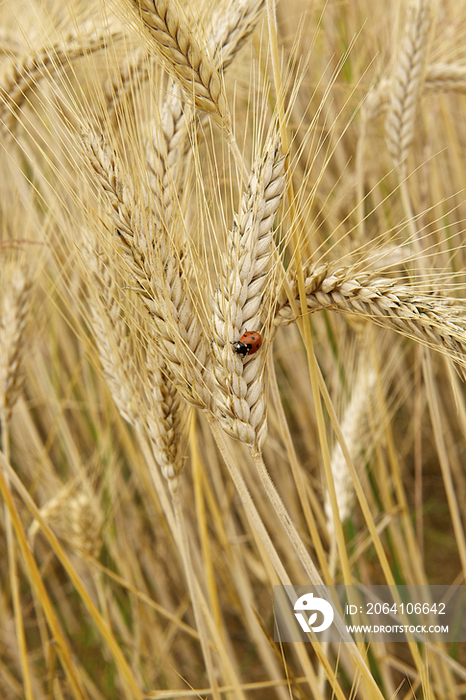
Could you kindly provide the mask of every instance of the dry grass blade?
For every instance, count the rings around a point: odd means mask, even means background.
[[[233,350],[231,344],[239,339],[246,330],[259,330],[261,311],[267,276],[273,252],[273,223],[285,189],[284,157],[280,154],[280,144],[277,137],[272,137],[266,144],[263,157],[255,164],[247,190],[243,197],[240,212],[234,222],[228,241],[228,253],[222,258],[222,275],[214,295],[213,327],[214,331],[213,353],[215,360],[214,371],[218,387],[217,409],[224,429],[237,439],[260,448],[264,442],[266,433],[264,371],[264,350],[244,361]]]

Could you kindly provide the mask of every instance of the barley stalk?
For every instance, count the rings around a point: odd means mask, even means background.
[[[25,334],[31,303],[31,277],[27,267],[13,260],[9,261],[2,260],[3,265],[0,269],[0,436],[0,450],[5,459],[10,459],[9,422],[12,410],[20,392],[21,386],[20,367],[25,345]],[[4,494],[4,527],[6,535],[10,586],[14,612],[16,637],[20,654],[21,668],[25,692],[31,696],[31,679],[27,659],[27,649],[17,563],[17,548],[11,516],[6,503],[6,494]],[[9,478],[2,467],[1,473],[5,489],[11,497]]]
[[[462,311],[456,312],[451,302],[435,295],[416,292],[411,288],[392,279],[378,277],[376,273],[360,272],[354,269],[323,264],[311,266],[307,271],[305,282],[307,308],[304,312],[312,312],[324,309],[332,309],[356,314],[447,354],[459,364],[464,367],[466,348],[466,317]],[[276,309],[275,326],[294,321],[296,316],[282,291]],[[299,306],[299,298],[296,281],[291,281],[292,293]]]
[[[428,41],[432,21],[431,14],[431,0],[412,0],[408,9],[409,14],[401,47],[391,83],[391,96],[386,119],[386,130],[387,142],[390,154],[396,164],[403,162],[406,158],[415,133],[415,120],[418,103],[422,89]]]
[[[254,166],[247,190],[243,195],[240,213],[235,219],[228,241],[228,253],[222,257],[222,275],[214,294],[213,327],[214,335],[213,352],[215,360],[214,371],[219,392],[217,400],[217,411],[223,427],[229,434],[259,449],[265,440],[266,430],[264,374],[265,369],[264,350],[244,361],[234,353],[231,344],[239,339],[245,330],[259,330],[261,306],[273,249],[273,222],[284,192],[285,184],[284,157],[280,155],[280,142],[275,136],[267,142],[263,156]]]

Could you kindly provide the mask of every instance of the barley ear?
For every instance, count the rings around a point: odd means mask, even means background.
[[[179,85],[174,82],[168,86],[160,117],[160,123],[152,126],[146,149],[146,156],[149,173],[149,181],[153,193],[164,209],[166,217],[170,218],[172,205],[173,189],[178,190],[191,142],[189,129],[195,125],[195,111],[186,103]],[[224,0],[215,10],[207,41],[216,68],[223,74],[258,23],[264,4],[264,0]]]
[[[29,270],[25,266],[12,261],[6,262],[2,261],[3,265],[0,269],[0,392],[0,421],[8,421],[21,389],[21,380],[20,367],[26,343],[25,335],[30,313],[31,301],[31,288],[32,284]]]
[[[181,472],[184,466],[185,459],[183,451],[183,430],[187,417],[186,405],[175,385],[169,369],[153,347],[153,352],[149,351],[146,366],[147,380],[145,391],[148,401],[149,409],[145,420],[154,455],[168,484],[170,492],[173,495],[178,492]]]
[[[69,538],[72,545],[80,555],[98,559],[103,544],[102,535],[103,528],[102,507],[96,495],[89,489],[85,489],[74,494],[67,504],[69,525],[70,531]]]
[[[68,483],[39,510],[42,518],[53,530],[56,534],[71,545],[80,555],[94,558],[98,558],[102,545],[103,518],[101,505],[98,497],[91,485],[86,483],[77,488],[75,484]],[[36,536],[40,529],[39,521],[34,519],[28,530],[28,538],[31,548],[33,548]]]
[[[90,128],[84,132],[82,139],[83,149],[107,207],[113,226],[113,238],[121,258],[123,272],[131,276],[134,290],[139,296],[151,319],[150,328],[151,340],[163,355],[178,388],[188,403],[203,408],[209,407],[211,400],[206,365],[208,351],[207,342],[201,330],[201,324],[192,302],[192,296],[179,252],[175,250],[160,221],[149,208],[142,205],[137,196],[129,174],[123,172],[117,153],[108,148],[103,137],[98,139]]]
[[[90,325],[97,346],[105,380],[120,414],[125,420],[134,425],[139,416],[140,408],[137,398],[140,394],[141,388],[132,360],[132,352],[127,326],[122,316],[121,304],[119,300],[119,290],[110,271],[110,262],[104,252],[97,244],[88,239],[83,242],[82,248],[88,284],[88,301],[90,312]]]
[[[466,93],[466,66],[455,63],[446,63],[440,62],[429,65],[426,71],[425,83],[424,87],[426,91],[441,92],[454,91],[452,92]]]
[[[267,141],[263,156],[254,164],[247,191],[243,195],[240,212],[235,219],[228,238],[228,253],[222,257],[222,273],[214,294],[213,324],[214,336],[213,350],[215,378],[218,390],[216,404],[217,415],[224,430],[234,437],[258,449],[263,445],[266,435],[265,358],[267,339],[259,352],[243,360],[234,352],[231,344],[239,339],[245,330],[259,331],[262,306],[265,302],[264,294],[274,248],[273,237],[273,223],[285,189],[285,176],[284,157],[280,154],[280,140],[275,135]]]
[[[254,30],[259,20],[265,5],[265,0],[224,0],[216,7],[212,20],[212,28],[208,41],[216,65],[223,71],[228,67],[249,36]]]
[[[466,371],[466,309],[458,307],[458,300],[444,298],[431,294],[419,292],[393,279],[380,277],[375,272],[361,272],[360,268],[340,267],[324,264],[309,266],[305,277],[306,304],[307,308],[299,313],[307,313],[325,309],[351,313],[399,333],[447,355],[456,362],[464,375]],[[275,326],[294,321],[296,316],[283,290],[276,290]],[[289,286],[299,308],[300,303],[296,275],[290,275]]]
[[[188,101],[193,101],[197,108],[206,112],[228,132],[231,132],[229,112],[222,78],[211,57],[205,40],[196,38],[191,28],[197,24],[195,19],[188,19],[184,10],[178,0],[128,0],[129,5],[142,22],[145,31],[151,40],[151,46],[159,57],[165,69],[182,88]]]
[[[96,28],[94,23],[90,23],[89,27],[78,35],[74,34],[66,36],[62,42],[41,46],[11,60],[3,69],[0,79],[0,121],[5,131],[14,131],[22,107],[29,98],[31,92],[35,90],[43,78],[55,76],[60,69],[68,67],[78,58],[100,49],[120,36],[120,30],[106,26],[102,28]]]
[[[386,121],[386,129],[387,143],[390,154],[396,164],[402,163],[406,158],[414,136],[416,112],[423,85],[426,57],[429,44],[429,36],[432,23],[431,0],[411,0],[408,10],[408,19],[398,58],[391,83],[391,92]]]
[[[373,395],[376,377],[375,373],[368,365],[368,358],[365,353],[361,353],[358,372],[354,384],[351,399],[345,411],[341,425],[341,430],[353,464],[356,464],[367,445],[368,432],[367,427],[367,418],[371,403],[371,396]],[[332,452],[331,459],[331,467],[340,519],[342,524],[349,518],[355,498],[354,488],[341,445],[337,442]],[[332,538],[335,531],[333,514],[329,496],[327,491],[324,506],[329,534]]]

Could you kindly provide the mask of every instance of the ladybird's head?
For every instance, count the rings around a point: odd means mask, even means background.
[[[245,344],[240,341],[236,341],[231,343],[232,344],[234,353],[241,356],[243,358],[247,355],[249,351],[249,347],[251,347]]]

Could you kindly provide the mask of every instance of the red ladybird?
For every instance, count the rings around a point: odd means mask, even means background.
[[[244,358],[247,355],[251,355],[258,351],[262,344],[262,340],[261,336],[258,332],[254,331],[246,331],[241,337],[239,341],[232,343],[234,351],[234,353],[239,355]]]

